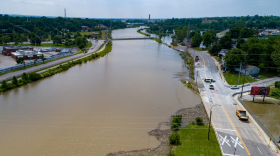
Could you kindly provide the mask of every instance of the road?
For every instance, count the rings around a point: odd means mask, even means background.
[[[260,156],[263,155],[265,156],[276,155],[268,146],[254,126],[250,121],[240,121],[237,117],[235,113],[236,109],[238,109],[238,106],[234,105],[230,99],[230,94],[236,92],[241,91],[241,89],[233,90],[224,86],[220,80],[216,65],[213,59],[204,51],[200,51],[190,50],[190,54],[194,55],[194,56],[198,55],[200,59],[198,64],[196,62],[196,71],[199,71],[199,75],[201,75],[201,79],[208,78],[213,78],[217,81],[213,84],[215,88],[214,90],[209,90],[209,84],[205,84],[206,88],[200,88],[202,98],[204,102],[206,109],[209,113],[210,108],[212,107],[212,124],[216,132],[217,137],[219,141],[223,155],[239,155],[243,156],[248,155],[256,155]],[[273,84],[275,80],[280,80],[279,79],[272,79],[269,81],[265,80],[256,82],[252,85],[263,85],[264,81],[266,83],[265,85]],[[251,86],[247,86],[249,87],[244,87],[244,90],[249,90]],[[203,84],[205,82],[199,81]],[[215,105],[215,107],[211,106]]]
[[[80,54],[75,55],[60,59],[50,62],[36,66],[29,68],[24,69],[19,71],[8,73],[4,75],[0,76],[0,82],[2,82],[4,80],[10,79],[14,76],[16,76],[16,77],[21,75],[25,72],[26,73],[28,73],[43,69],[44,68],[50,67],[61,63],[65,62],[81,57],[85,55],[85,54],[82,53]],[[95,40],[91,40],[92,44],[92,48],[89,49],[87,54],[93,53],[99,49],[104,42],[105,41],[101,40],[97,42]]]

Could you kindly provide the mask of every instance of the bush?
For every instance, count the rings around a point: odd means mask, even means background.
[[[171,122],[174,123],[178,124],[180,126],[181,125],[182,115],[175,115],[177,116],[173,116],[173,118]]]
[[[200,117],[198,117],[194,120],[196,120],[196,124],[199,125],[205,125],[203,123],[203,119]]]
[[[195,125],[195,122],[193,121],[190,123],[193,125]]]
[[[29,80],[34,81],[36,81],[42,78],[41,75],[40,75],[36,73],[30,73],[29,76]]]
[[[171,134],[169,137],[169,141],[171,145],[179,145],[180,143],[180,138],[179,134]]]
[[[271,88],[270,95],[272,97],[276,99],[280,99],[280,89],[276,88]]]
[[[7,85],[6,80],[3,80],[1,84],[1,87],[3,91],[6,91],[8,88],[8,83]]]
[[[168,156],[175,156],[174,151],[170,151],[167,155]]]
[[[23,80],[27,81],[28,79],[28,75],[25,73],[23,73],[22,76],[22,80]]]
[[[12,79],[12,83],[16,88],[18,85],[18,81],[16,77],[14,76]]]
[[[179,131],[179,125],[176,123],[172,123],[171,128],[172,131]]]
[[[280,81],[275,81],[275,87],[279,89],[280,89]]]

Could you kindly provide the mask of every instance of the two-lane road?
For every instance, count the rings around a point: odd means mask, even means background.
[[[204,65],[204,68],[195,68],[201,74],[201,79],[208,78],[213,78],[217,81],[213,83],[215,90],[210,90],[208,85],[206,82],[206,87],[202,89],[202,95],[208,92],[208,96],[203,96],[202,98],[205,104],[207,111],[215,104],[222,105],[220,106],[216,106],[212,108],[212,125],[216,131],[217,137],[221,146],[223,155],[260,155],[258,156],[265,155],[263,156],[275,155],[262,138],[256,129],[253,124],[248,121],[240,121],[237,117],[235,113],[236,109],[238,109],[238,106],[234,105],[230,99],[230,94],[236,92],[241,91],[241,89],[233,90],[224,86],[220,80],[220,76],[217,70],[216,64],[212,58],[204,52],[200,51],[190,50],[190,53],[194,56],[198,55],[200,59],[200,64]],[[244,90],[248,90],[252,86],[247,86],[249,87],[244,87]],[[208,99],[211,97],[212,101]],[[272,83],[275,81],[271,81],[271,85]]]

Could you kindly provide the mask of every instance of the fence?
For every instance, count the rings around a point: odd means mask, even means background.
[[[240,97],[239,95],[238,98],[239,102],[244,106],[242,107],[245,107],[248,112],[249,112],[252,117],[258,124],[267,135],[268,137],[272,139],[272,141],[276,146],[277,147],[278,147],[277,142],[277,140],[270,132],[265,126],[258,118],[253,112],[243,101]]]
[[[74,52],[64,52],[62,53],[58,53],[47,58],[46,59],[45,61],[47,61],[55,59],[62,57],[68,56],[74,54]],[[0,69],[0,73],[6,72],[11,70],[18,69],[24,67],[24,65],[22,64],[18,64],[20,65],[16,65],[3,68]],[[25,66],[35,65],[34,64],[34,60],[31,61],[26,63],[25,62]],[[44,61],[41,59],[39,59],[35,62],[37,63],[41,63]]]

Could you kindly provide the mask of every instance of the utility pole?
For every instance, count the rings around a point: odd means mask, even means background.
[[[210,119],[209,124],[208,135],[208,139],[209,141],[210,132],[211,118],[212,114],[212,110],[213,106],[218,106],[216,105],[220,106],[222,105],[216,104],[212,106],[210,110]]]
[[[238,85],[239,85],[240,74],[242,62],[241,60],[239,72]]]
[[[243,82],[241,94],[241,98],[242,98],[243,90],[245,79],[246,73],[246,69],[245,72]]]

